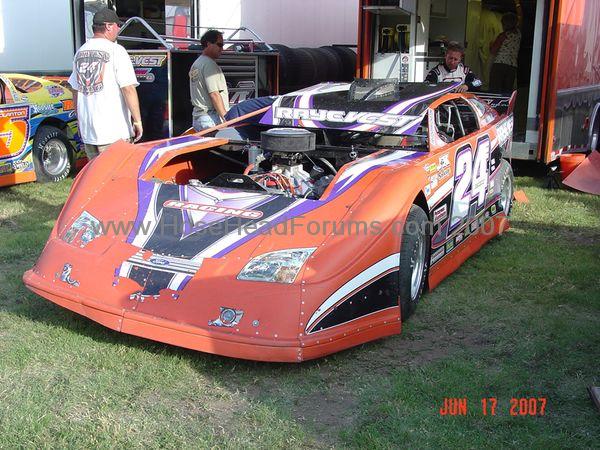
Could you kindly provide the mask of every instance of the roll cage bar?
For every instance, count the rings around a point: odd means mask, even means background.
[[[200,39],[159,34],[146,20],[140,17],[135,16],[128,19],[121,28],[118,34],[117,39],[122,41],[159,44],[169,51],[178,47],[176,44],[193,44],[200,45]],[[248,27],[241,26],[237,28],[230,28],[224,27],[218,29],[229,33],[224,38],[224,43],[233,45],[238,44],[259,44],[265,46],[269,52],[275,50],[258,35],[258,34]],[[137,23],[144,27],[153,37],[146,37],[126,36],[122,34],[132,25]],[[253,38],[247,39],[235,38],[240,32],[248,32]],[[186,25],[185,28],[198,30],[203,29],[210,29],[205,27]],[[150,22],[167,25],[180,26],[166,23],[166,22],[153,20]]]

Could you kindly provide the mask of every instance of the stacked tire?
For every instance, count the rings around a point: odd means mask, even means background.
[[[323,82],[332,81],[352,81],[355,75],[356,59],[356,53],[350,48],[343,46],[325,46],[318,48],[292,48],[279,44],[270,44],[273,48],[279,52],[280,58],[279,82],[280,88],[280,93],[285,93]]]

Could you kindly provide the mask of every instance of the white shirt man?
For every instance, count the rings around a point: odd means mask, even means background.
[[[139,104],[136,88],[138,84],[130,58],[125,49],[115,42],[119,29],[119,18],[113,10],[106,8],[94,14],[93,26],[94,30],[94,37],[86,42],[78,51],[75,56],[72,73],[68,81],[76,92],[76,99],[79,130],[88,158],[91,159],[103,151],[111,144],[120,139],[138,141],[143,133]]]

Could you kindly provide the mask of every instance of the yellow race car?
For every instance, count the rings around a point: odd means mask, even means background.
[[[65,178],[72,170],[86,163],[85,153],[78,131],[75,107],[71,91],[57,82],[24,74],[0,74],[0,187],[30,181],[59,181]]]

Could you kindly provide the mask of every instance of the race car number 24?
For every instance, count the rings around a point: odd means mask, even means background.
[[[475,215],[484,208],[489,181],[490,140],[488,136],[484,136],[478,140],[477,147],[474,157],[471,145],[468,144],[460,148],[457,152],[455,160],[455,184],[451,210],[450,229],[454,228],[468,218],[473,211],[471,205],[476,204],[475,211]]]

